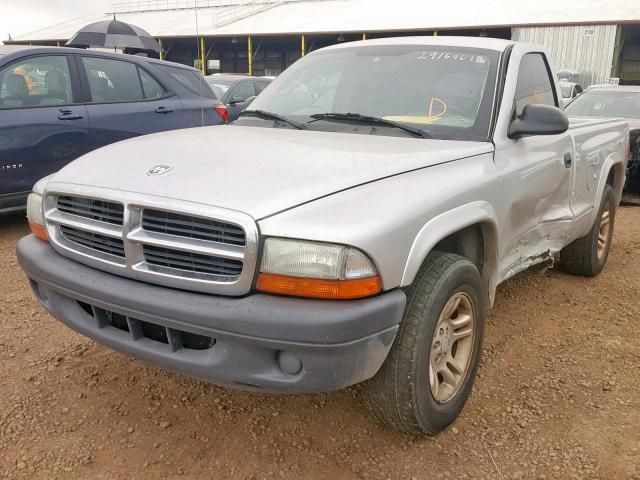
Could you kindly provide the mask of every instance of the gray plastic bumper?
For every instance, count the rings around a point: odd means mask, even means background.
[[[218,384],[253,390],[294,393],[336,390],[368,379],[378,371],[389,351],[403,314],[406,298],[400,289],[369,299],[346,301],[307,300],[256,294],[242,298],[220,297],[165,288],[105,273],[66,258],[54,251],[50,245],[31,235],[19,241],[17,249],[18,261],[27,274],[38,300],[53,316],[73,329],[109,347],[183,374]],[[196,339],[197,346],[181,339]],[[118,324],[113,322],[114,317],[122,321]]]

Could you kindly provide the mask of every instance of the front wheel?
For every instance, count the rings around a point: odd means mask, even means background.
[[[411,286],[406,289],[407,301],[403,320],[389,355],[378,373],[363,385],[365,399],[374,418],[396,429],[416,435],[434,435],[452,423],[460,413],[469,395],[479,362],[485,321],[485,304],[481,277],[475,265],[466,259],[457,255],[432,251],[427,258]]]

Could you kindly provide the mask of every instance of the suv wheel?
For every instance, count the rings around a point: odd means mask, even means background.
[[[407,303],[403,320],[388,357],[376,376],[363,384],[364,397],[371,414],[380,421],[396,429],[416,435],[435,435],[454,421],[468,398],[479,363],[485,318],[484,294],[481,277],[475,265],[466,259],[457,255],[432,251],[425,261],[411,286],[406,289]]]

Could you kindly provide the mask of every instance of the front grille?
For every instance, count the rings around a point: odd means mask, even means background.
[[[123,225],[124,208],[122,204],[100,200],[73,196],[59,196],[57,200],[57,210],[61,212],[74,215],[93,220],[107,223],[115,225]]]
[[[128,193],[126,201],[111,197],[97,198],[96,193],[101,189],[73,186],[70,191],[48,192],[43,199],[46,225],[51,243],[59,253],[97,269],[137,280],[167,287],[218,295],[241,296],[250,293],[257,264],[258,234],[256,223],[249,215],[239,212],[185,201]]]
[[[60,232],[63,238],[73,243],[98,252],[123,258],[125,257],[124,246],[122,239],[113,238],[108,236],[97,233],[82,230],[65,225],[60,225]]]
[[[110,327],[129,333],[133,342],[143,338],[167,345],[168,345],[173,352],[183,349],[190,350],[206,350],[212,348],[216,342],[216,338],[200,335],[195,333],[174,329],[150,322],[141,320],[118,313],[93,306],[84,302],[77,301],[78,305],[88,314],[96,320],[101,328]]]
[[[147,231],[167,234],[182,237],[208,241],[231,245],[244,246],[246,242],[245,233],[241,227],[233,224],[216,220],[206,219],[169,212],[149,209],[144,209],[142,216],[142,228]]]
[[[156,266],[175,269],[185,271],[220,276],[236,276],[241,273],[243,263],[239,261],[194,253],[164,248],[144,244],[143,249],[144,256],[147,263]]]

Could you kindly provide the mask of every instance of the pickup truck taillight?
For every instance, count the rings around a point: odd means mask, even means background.
[[[215,106],[215,110],[225,123],[227,123],[229,119],[229,113],[227,107],[224,105],[220,104]]]

